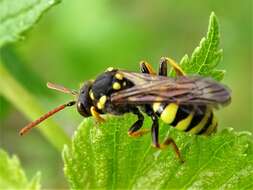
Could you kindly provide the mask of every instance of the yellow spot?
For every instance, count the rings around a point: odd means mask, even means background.
[[[209,116],[210,118],[211,113],[210,109],[208,109],[205,114],[205,115],[200,122],[189,131],[189,133],[196,134],[201,131],[201,130],[205,125],[207,123]]]
[[[94,95],[92,91],[91,89],[89,92],[90,99],[91,98],[92,100],[96,99],[94,97]]]
[[[115,90],[119,90],[121,87],[120,83],[116,82],[114,82],[113,85],[113,89]]]
[[[123,79],[123,75],[119,73],[118,72],[115,76],[116,79],[121,80]]]
[[[158,102],[153,104],[153,108],[154,112],[157,112],[158,110],[161,105],[162,104]]]
[[[106,96],[105,95],[101,97],[100,98],[97,104],[98,109],[103,109],[105,105],[106,100]]]
[[[99,102],[97,104],[97,108],[101,110],[102,109],[105,107]]]
[[[172,123],[176,115],[178,109],[178,105],[174,103],[169,103],[171,104],[167,105],[161,115],[161,119],[166,123],[168,124]]]
[[[100,97],[99,101],[103,104],[105,104],[106,100],[107,99],[105,95],[101,96],[103,97]]]
[[[115,68],[112,67],[109,67],[105,70],[107,71],[111,71]]]

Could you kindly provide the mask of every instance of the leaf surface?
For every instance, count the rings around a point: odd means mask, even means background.
[[[100,125],[95,125],[91,119],[85,120],[79,127],[73,138],[72,147],[65,147],[63,155],[65,166],[64,170],[70,185],[72,189],[165,189],[240,189],[253,188],[253,152],[251,136],[245,133],[237,133],[231,130],[224,130],[218,134],[209,137],[203,136],[193,136],[176,130],[161,122],[160,124],[161,132],[160,137],[161,141],[168,135],[173,137],[180,149],[185,160],[185,164],[181,164],[176,158],[171,148],[160,151],[151,147],[151,137],[148,135],[138,138],[132,138],[127,135],[128,128],[135,122],[136,118],[130,114],[122,117],[114,117],[108,118],[106,122]],[[145,122],[144,127],[150,128],[151,124],[149,120]]]

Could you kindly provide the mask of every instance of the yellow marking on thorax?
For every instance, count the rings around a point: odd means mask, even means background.
[[[105,105],[106,99],[107,99],[105,95],[101,97],[100,98],[97,104],[97,108],[99,109],[103,109]]]
[[[91,98],[92,100],[96,99],[94,97],[94,95],[92,91],[91,89],[89,92],[90,99]]]
[[[194,112],[191,112],[187,117],[179,122],[178,123],[175,128],[179,129],[177,130],[185,131],[191,122],[192,118],[193,118]]]
[[[171,103],[167,105],[161,114],[161,118],[164,122],[168,124],[172,123],[175,118],[178,108],[178,105],[174,103]]]
[[[120,83],[116,82],[114,82],[112,87],[113,87],[114,90],[119,90],[121,87]]]
[[[212,123],[205,132],[204,135],[210,135],[213,131],[214,133],[216,129],[218,124],[217,118],[214,116],[213,115]]]
[[[115,68],[111,67],[109,67],[105,70],[108,71],[109,71],[109,72],[113,70]]]
[[[157,112],[158,111],[160,106],[161,106],[161,103],[159,102],[155,103],[154,103],[152,107],[153,107],[154,112]]]
[[[189,131],[189,133],[196,134],[201,131],[202,128],[204,127],[208,120],[211,115],[211,111],[208,107],[207,110],[205,114],[205,115],[200,122]]]
[[[119,80],[123,80],[123,75],[119,73],[118,72],[115,76],[115,78]]]

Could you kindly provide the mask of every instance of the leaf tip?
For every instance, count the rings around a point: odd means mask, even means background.
[[[212,11],[209,18],[209,22],[208,31],[214,30],[218,32],[219,32],[219,22],[217,17],[215,13],[213,12]]]

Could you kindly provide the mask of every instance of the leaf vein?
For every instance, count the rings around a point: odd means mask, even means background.
[[[197,177],[198,174],[199,176],[200,171],[201,171],[208,166],[208,165],[216,156],[217,152],[219,152],[219,150],[220,150],[226,145],[231,143],[232,141],[233,140],[226,142],[223,143],[223,145],[222,143],[218,149],[217,148],[215,152],[214,150],[214,153],[208,161],[209,162],[205,162],[207,163],[205,164],[200,168],[199,169],[194,175],[190,178],[188,183],[186,183],[182,189],[187,189],[185,188],[192,184],[193,180]]]

